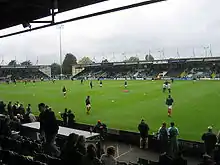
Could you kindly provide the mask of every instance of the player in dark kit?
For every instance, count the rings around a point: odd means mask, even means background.
[[[64,97],[66,97],[66,93],[67,91],[65,87],[65,85],[62,90]]]
[[[81,79],[81,84],[83,84],[83,79]]]
[[[52,82],[55,83],[55,79],[52,79]]]
[[[172,111],[172,106],[174,101],[172,97],[171,96],[170,94],[166,100],[166,104],[168,107],[168,117],[171,117]]]
[[[174,79],[172,78],[171,77],[171,82],[174,83]]]
[[[93,86],[92,81],[90,81],[90,87],[92,90]]]
[[[100,80],[100,87],[102,87],[103,83],[102,84],[102,80]]]
[[[91,107],[90,96],[87,96],[86,101],[85,100],[87,113],[89,115]]]
[[[127,80],[125,80],[124,85],[125,88],[127,88],[128,84],[127,85]]]

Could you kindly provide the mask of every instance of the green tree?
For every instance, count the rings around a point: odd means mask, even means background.
[[[8,66],[16,66],[17,64],[16,60],[11,60],[8,64]]]
[[[31,66],[32,64],[30,60],[26,61],[23,62],[19,64],[22,66]]]
[[[145,56],[145,60],[150,62],[154,61],[154,57],[150,54]]]
[[[73,54],[69,53],[67,53],[63,62],[62,66],[63,70],[63,74],[72,74],[72,66],[76,64],[77,64],[77,59]]]
[[[137,57],[132,57],[134,56],[131,57],[127,60],[123,61],[126,62],[138,62],[139,60],[139,58]]]
[[[60,65],[56,63],[52,63],[54,64],[51,64],[51,73],[54,77],[56,75],[60,75],[61,70],[60,69]]]
[[[102,63],[108,63],[110,62],[106,59],[102,60]]]
[[[94,62],[88,57],[84,57],[77,62],[80,64],[90,64]]]

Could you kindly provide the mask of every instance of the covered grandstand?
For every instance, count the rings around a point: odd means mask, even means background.
[[[220,78],[220,57],[208,57],[206,58],[189,58],[173,59],[155,60],[151,62],[146,61],[132,62],[97,63],[93,63],[88,65],[77,65],[73,66],[74,70],[78,70],[74,76],[74,78],[80,79],[83,78],[91,78],[98,79],[96,78],[115,79],[120,79],[124,78],[131,79],[160,79],[171,78],[190,79],[195,78],[202,79],[209,79]]]

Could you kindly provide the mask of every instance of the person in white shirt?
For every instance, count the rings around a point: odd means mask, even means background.
[[[101,157],[101,162],[105,165],[117,165],[117,162],[115,158],[114,159],[115,151],[115,147],[111,146],[107,148],[107,154],[103,154]]]

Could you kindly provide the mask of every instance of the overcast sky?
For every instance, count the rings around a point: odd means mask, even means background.
[[[120,61],[131,56],[137,56],[143,60],[145,55],[150,50],[152,55],[156,58],[163,57],[159,50],[164,50],[164,56],[168,58],[173,57],[177,57],[177,48],[179,51],[179,56],[184,57],[192,57],[194,47],[196,57],[205,56],[205,51],[204,47],[211,46],[213,56],[220,56],[220,12],[219,8],[220,4],[220,0],[169,0],[164,2],[123,11],[64,24],[62,34],[63,58],[66,53],[73,53],[79,59],[84,56],[88,56],[98,62],[105,58],[115,61]],[[4,63],[8,63],[11,59],[15,59],[20,62],[27,59],[36,64],[37,56],[40,64],[50,64],[54,62],[59,62],[59,29],[55,26],[48,28],[39,30],[1,39],[0,44],[0,61],[4,58]],[[63,20],[119,6],[144,1],[142,0],[115,0],[110,1],[93,5],[64,13],[56,16],[56,21]],[[0,31],[0,35],[17,30],[22,30],[22,26],[20,26]],[[210,55],[210,50],[207,49],[207,54]]]

